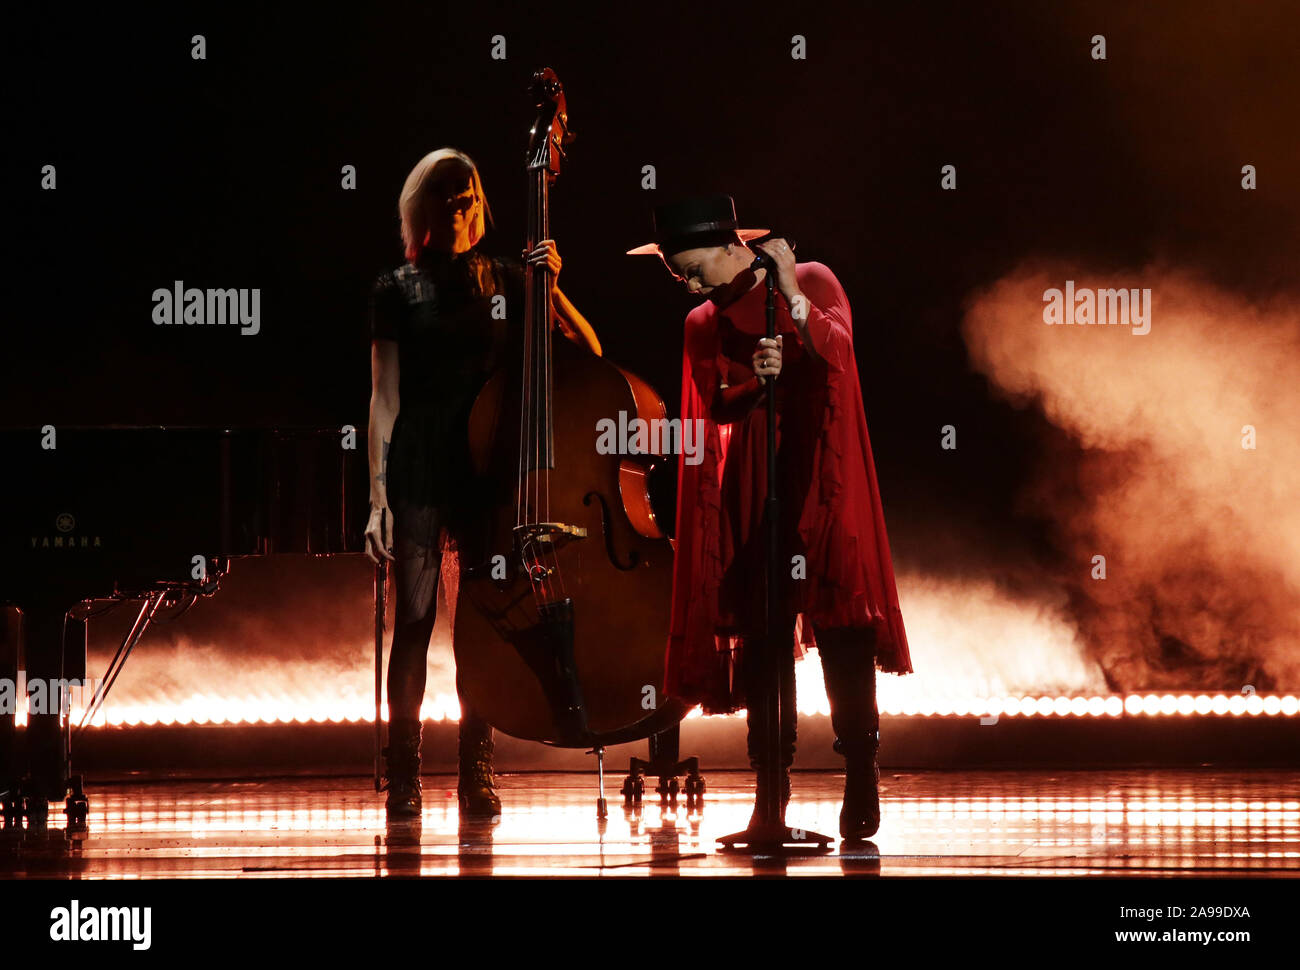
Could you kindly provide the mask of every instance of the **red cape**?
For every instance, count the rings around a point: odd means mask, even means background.
[[[809,301],[808,324],[815,351],[826,361],[827,402],[819,426],[793,430],[814,436],[812,484],[799,510],[783,503],[782,516],[798,515],[798,535],[808,553],[804,606],[793,647],[798,658],[815,644],[814,628],[875,627],[877,665],[885,672],[908,673],[912,671],[854,355],[850,307],[841,285],[827,266],[811,261],[795,265],[799,288]],[[708,299],[688,314],[685,326],[682,392],[683,430],[689,420],[702,430],[703,461],[689,465],[685,452],[679,460],[675,563],[670,640],[666,660],[666,691],[712,714],[731,713],[744,704],[736,669],[736,637],[717,631],[720,581],[731,564],[726,542],[720,541],[721,487],[728,460],[742,460],[732,443],[753,440],[742,425],[757,413],[731,424],[717,423],[709,407],[728,361],[720,355],[718,316],[724,313],[731,326],[757,339],[765,334],[765,286],[759,285],[719,307]],[[777,332],[791,337],[786,346],[800,339],[784,298],[777,293]]]

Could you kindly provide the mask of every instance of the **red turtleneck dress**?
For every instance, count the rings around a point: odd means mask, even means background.
[[[799,290],[809,299],[809,330],[819,361],[802,344],[784,298],[777,292],[777,332],[784,335],[782,370],[776,386],[781,559],[777,593],[786,616],[800,618],[792,648],[798,657],[815,644],[815,629],[875,627],[877,665],[885,672],[908,673],[912,670],[863,406],[853,346],[850,307],[841,285],[827,266],[813,262],[795,264]],[[766,404],[750,361],[758,340],[766,334],[765,286],[759,284],[721,306],[707,300],[688,314],[685,326],[682,419],[700,422],[703,461],[679,460],[675,569],[670,640],[666,663],[666,690],[709,713],[732,713],[745,705],[737,670],[742,637],[762,634],[765,575],[763,508],[766,497]]]

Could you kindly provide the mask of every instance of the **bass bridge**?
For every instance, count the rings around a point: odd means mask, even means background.
[[[540,522],[515,527],[513,532],[520,547],[532,541],[553,542],[559,537],[567,536],[577,538],[586,538],[589,532],[586,528],[558,522]]]
[[[555,573],[555,567],[545,564],[548,556],[553,557],[555,552],[574,539],[585,539],[589,533],[586,528],[559,522],[538,522],[515,527],[513,531],[515,543],[526,574],[534,585],[543,583]]]

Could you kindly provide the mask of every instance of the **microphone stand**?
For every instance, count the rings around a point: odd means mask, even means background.
[[[780,682],[783,650],[793,650],[793,642],[781,642],[782,634],[787,631],[777,591],[777,576],[781,568],[779,541],[779,503],[777,493],[777,468],[775,376],[767,376],[766,388],[767,491],[764,510],[766,526],[765,627],[761,643],[761,697],[747,697],[747,704],[759,704],[765,715],[763,746],[766,757],[758,771],[767,781],[758,787],[766,796],[756,800],[754,819],[746,830],[717,838],[724,848],[732,851],[794,854],[829,851],[830,837],[804,829],[792,829],[784,823],[780,802],[782,783],[781,721],[782,712]],[[774,342],[776,337],[775,273],[773,264],[764,256],[766,295],[766,336]]]

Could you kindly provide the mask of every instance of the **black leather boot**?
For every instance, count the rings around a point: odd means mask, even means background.
[[[867,747],[857,750],[846,750],[846,776],[845,791],[840,818],[840,835],[847,840],[863,840],[875,835],[880,826],[879,771],[876,754],[879,745],[878,733]]]
[[[389,745],[382,750],[386,761],[384,790],[388,792],[386,806],[388,814],[394,816],[419,816],[422,808],[422,798],[420,776],[420,752],[422,724],[418,719],[396,719],[389,723]]]
[[[492,817],[501,814],[501,802],[494,790],[492,760],[494,747],[493,730],[487,722],[463,707],[459,731],[458,772],[458,794],[459,808],[462,815],[476,817]]]
[[[874,630],[832,630],[817,634],[833,728],[836,735],[834,749],[846,758],[845,792],[840,817],[840,834],[844,839],[862,840],[874,835],[880,827],[878,748],[879,744],[879,725],[875,689]]]

